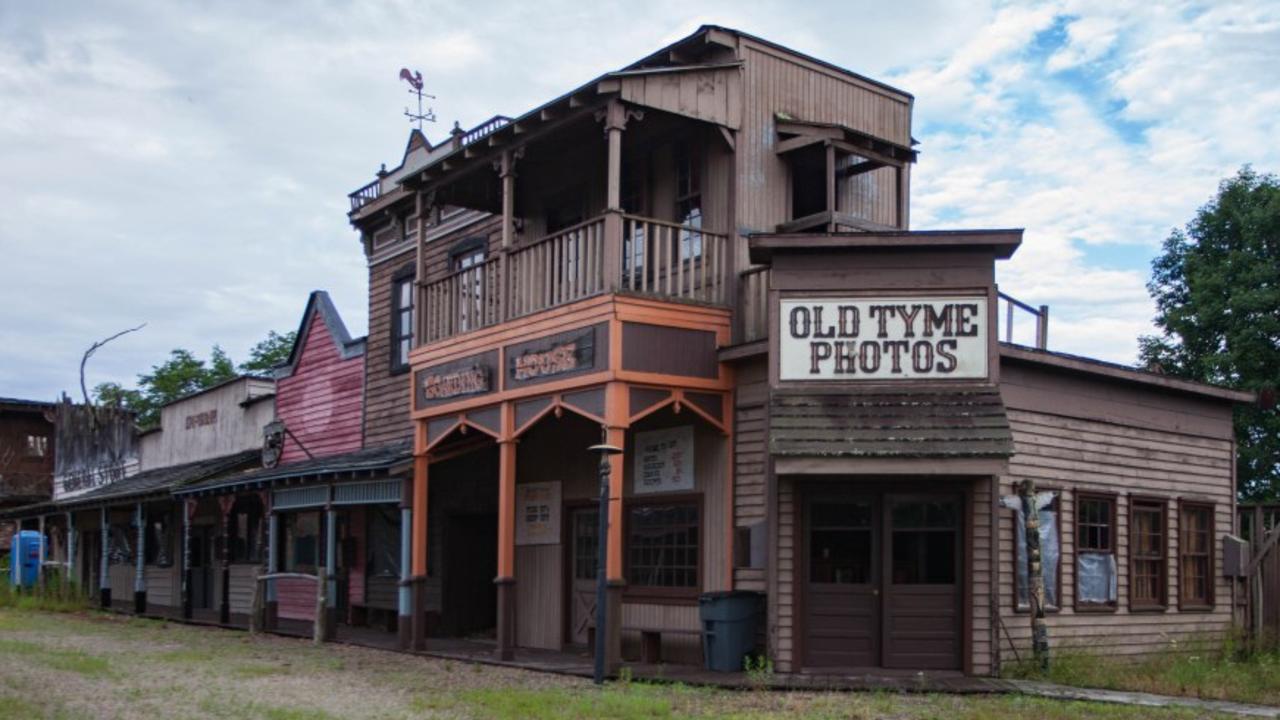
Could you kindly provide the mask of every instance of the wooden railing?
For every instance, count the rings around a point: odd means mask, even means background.
[[[1016,299],[1002,292],[998,292],[998,301],[1005,302],[1005,311],[1004,342],[1013,343],[1013,331],[1015,315],[1015,309],[1021,310],[1029,314],[1034,318],[1035,326],[1034,344],[1036,348],[1047,349],[1048,322],[1049,310],[1048,305],[1042,305],[1037,308]]]
[[[351,210],[356,210],[364,205],[377,199],[380,195],[381,177],[349,194],[351,206]]]
[[[560,231],[529,244],[509,249],[484,263],[421,285],[419,333],[423,345],[607,292],[635,292],[662,297],[722,304],[728,301],[725,277],[729,262],[727,235],[665,222],[613,213],[603,215]]]
[[[500,115],[496,115],[467,132],[463,136],[461,142],[461,146],[466,146],[486,137],[494,132],[510,123],[510,118]]]
[[[763,339],[767,336],[768,315],[768,291],[770,267],[762,266],[743,271],[739,276],[739,292],[741,327],[741,342],[750,342]]]
[[[421,292],[423,320],[420,324],[424,342],[431,342],[498,323],[501,317],[500,306],[501,279],[499,271],[500,259],[495,258],[475,266],[457,271],[444,278],[424,285]]]
[[[641,217],[623,216],[622,274],[621,286],[628,291],[653,294],[671,298],[695,300],[713,303],[724,303],[726,297],[724,276],[727,265],[727,236],[700,229]]]

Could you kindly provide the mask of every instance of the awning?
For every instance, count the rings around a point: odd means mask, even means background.
[[[363,449],[341,454],[308,459],[272,468],[259,469],[188,485],[175,491],[175,495],[208,495],[262,488],[284,483],[369,478],[399,471],[401,467],[407,468],[412,459],[411,447],[407,444],[390,445]]]
[[[990,474],[1001,472],[1014,450],[1008,419],[998,391],[988,387],[947,390],[933,389],[916,391],[776,392],[770,402],[769,443],[778,473]]]

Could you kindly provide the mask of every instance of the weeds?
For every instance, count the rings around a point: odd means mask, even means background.
[[[64,582],[59,573],[51,572],[47,576],[44,586],[29,589],[16,587],[7,582],[0,582],[0,608],[10,608],[29,611],[33,610],[66,613],[87,610],[90,602],[77,585]]]
[[[744,659],[744,671],[749,684],[755,689],[764,689],[768,687],[774,672],[773,660],[765,654],[747,655]]]

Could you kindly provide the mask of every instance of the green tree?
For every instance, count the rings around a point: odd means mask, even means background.
[[[1175,229],[1165,241],[1161,255],[1153,261],[1153,275],[1147,286],[1157,306],[1156,323],[1162,334],[1140,339],[1142,360],[1170,374],[1259,393],[1259,404],[1237,406],[1234,419],[1238,453],[1239,492],[1242,500],[1280,499],[1280,416],[1275,405],[1275,391],[1280,382],[1280,180],[1272,174],[1258,174],[1246,165],[1237,175],[1221,182],[1217,196],[1201,208],[1184,230]]]
[[[269,372],[274,368],[287,362],[297,336],[296,330],[281,334],[271,330],[267,337],[251,348],[249,352],[249,359],[239,365],[240,372],[248,374],[263,374]]]

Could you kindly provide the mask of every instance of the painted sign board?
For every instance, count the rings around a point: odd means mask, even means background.
[[[558,482],[521,483],[516,486],[516,545],[533,545],[556,544],[561,543],[560,517],[561,495],[561,484]]]
[[[984,379],[988,377],[988,327],[987,298],[981,297],[781,298],[779,318],[779,380],[836,382],[919,380]]]
[[[694,490],[694,431],[692,425],[673,428],[635,433],[634,492],[638,494],[685,491]]]

